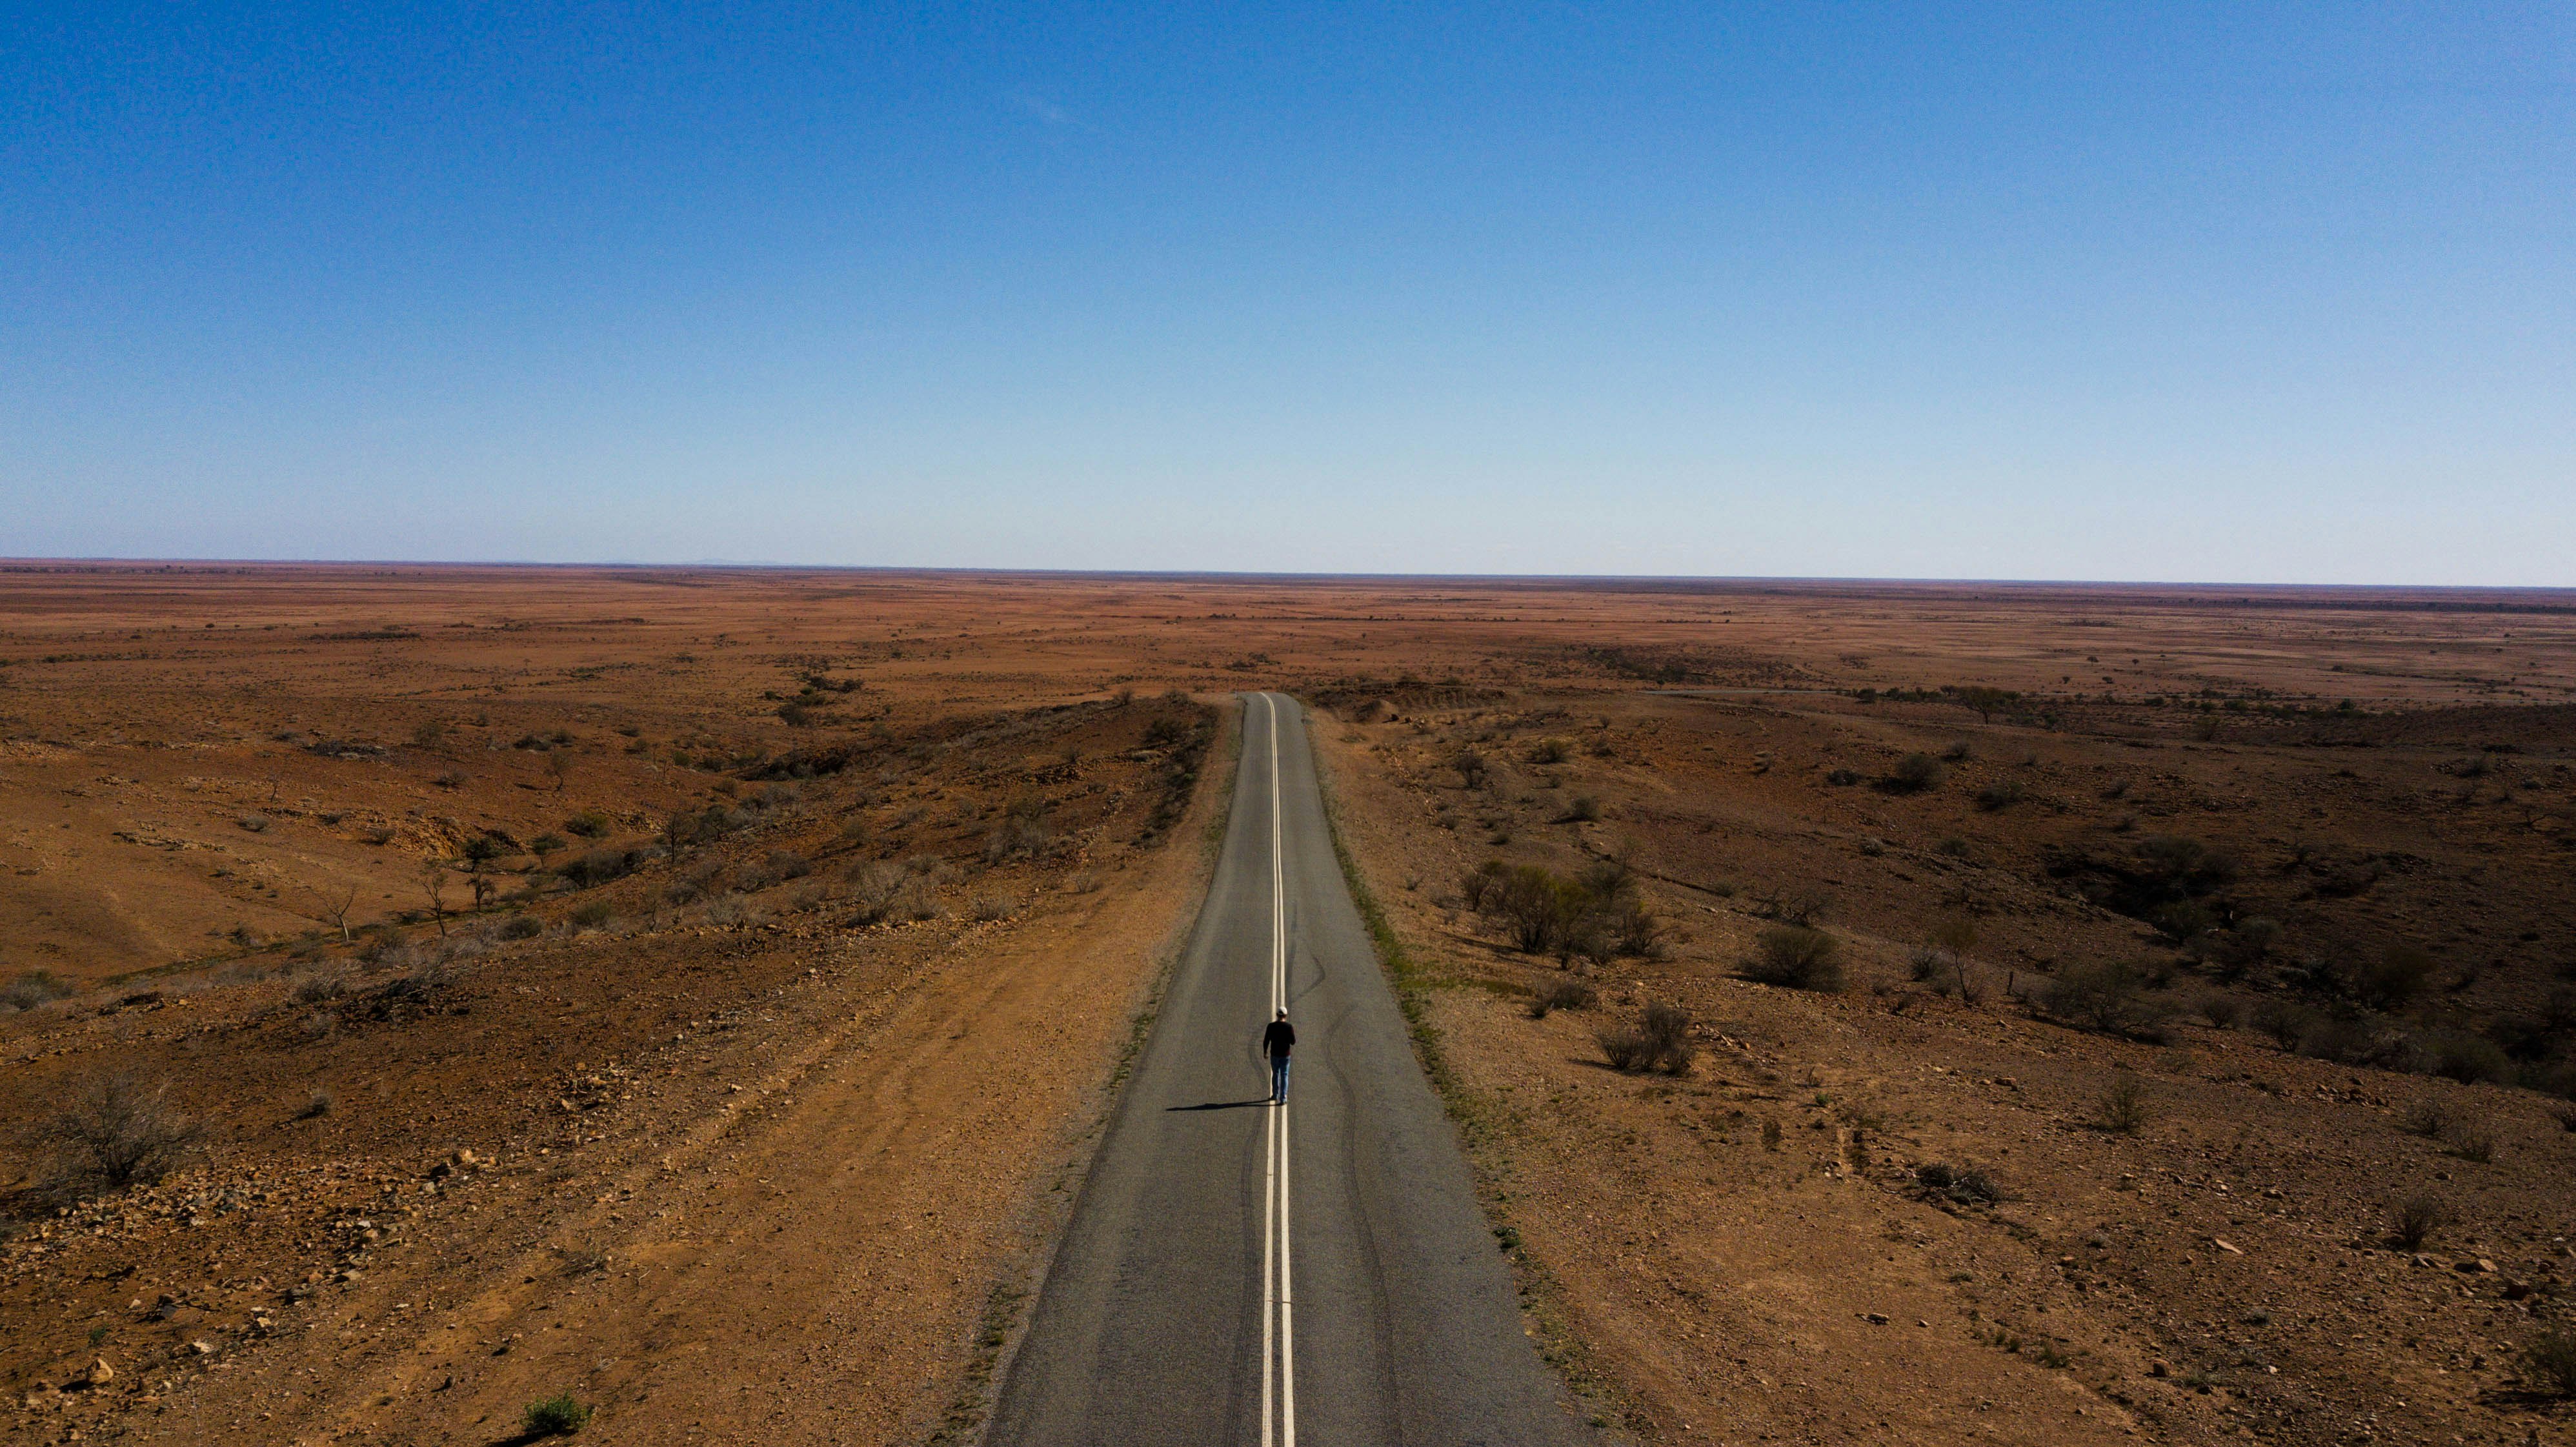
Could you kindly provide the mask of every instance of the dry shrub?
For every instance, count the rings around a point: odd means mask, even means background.
[[[1626,1072],[1660,1071],[1677,1076],[1690,1070],[1696,1047],[1689,1041],[1690,1015],[1676,1006],[1650,1003],[1634,1026],[1605,1028],[1597,1038],[1613,1068]]]
[[[2001,1189],[1985,1172],[1972,1166],[1955,1166],[1934,1161],[1917,1167],[1915,1174],[1918,1184],[1931,1194],[1961,1204],[1992,1204],[2004,1198]]]
[[[1052,841],[1052,833],[1042,821],[1016,815],[1006,816],[987,833],[981,852],[987,864],[1000,864],[1016,859],[1036,856]]]
[[[2576,1334],[2563,1329],[2554,1329],[2543,1332],[2526,1345],[2522,1354],[2522,1367],[2525,1375],[2535,1388],[2563,1397],[2576,1397]]]
[[[1562,1009],[1572,1010],[1588,1008],[1596,1001],[1597,993],[1592,985],[1579,979],[1556,979],[1535,990],[1529,1012],[1532,1019],[1542,1019],[1553,1010]]]
[[[2105,1091],[2098,1101],[2099,1123],[2104,1129],[2116,1134],[2136,1136],[2149,1119],[2152,1112],[2144,1090],[2136,1076],[2123,1072]]]
[[[883,862],[867,862],[852,867],[845,875],[853,908],[853,922],[862,925],[877,923],[889,917],[908,878],[906,871],[895,865]]]
[[[2394,1213],[2391,1237],[2396,1245],[2408,1251],[2419,1250],[2436,1230],[2449,1222],[2448,1210],[2439,1199],[2429,1194],[2419,1193],[2402,1202]]]
[[[974,899],[971,905],[972,918],[979,922],[993,922],[1008,918],[1017,912],[1020,906],[1017,898],[1006,894],[996,895],[980,895]]]
[[[32,1010],[44,1004],[71,996],[75,991],[74,986],[45,970],[39,969],[18,974],[4,987],[0,987],[0,1005],[16,1011]]]
[[[1824,932],[1804,925],[1779,925],[1763,930],[1756,940],[1756,956],[1741,971],[1746,978],[1776,986],[1828,992],[1841,989],[1844,979],[1837,940]]]
[[[935,888],[929,876],[915,876],[906,882],[898,893],[895,903],[896,917],[919,921],[936,919],[943,913],[937,900]]]
[[[2133,966],[2121,963],[2076,966],[2051,983],[2039,998],[2040,1007],[2053,1018],[2082,1029],[2160,1044],[2165,1037],[2164,1024],[2170,1013],[2164,1002],[2146,997],[2144,975]]]
[[[167,1103],[164,1085],[149,1084],[129,1072],[94,1079],[76,1088],[68,1103],[42,1127],[42,1135],[57,1151],[53,1188],[63,1195],[79,1196],[158,1182],[181,1164],[203,1136],[202,1127]]]
[[[1900,758],[1883,784],[1891,792],[1908,794],[1921,792],[1937,786],[1943,779],[1945,771],[1941,763],[1928,754],[1915,751]]]
[[[303,1004],[319,1004],[340,998],[348,993],[348,983],[341,974],[335,972],[317,974],[301,982],[293,993],[293,1000]]]

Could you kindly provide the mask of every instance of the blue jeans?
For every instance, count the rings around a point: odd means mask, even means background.
[[[1288,1093],[1290,1075],[1291,1057],[1283,1054],[1272,1057],[1271,1062],[1273,1102],[1284,1103]]]

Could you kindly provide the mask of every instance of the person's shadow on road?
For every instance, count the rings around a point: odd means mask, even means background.
[[[1209,1102],[1192,1105],[1167,1107],[1167,1113],[1182,1112],[1197,1112],[1266,1106],[1272,1103],[1271,1097],[1265,1096],[1257,1098],[1235,1101]]]

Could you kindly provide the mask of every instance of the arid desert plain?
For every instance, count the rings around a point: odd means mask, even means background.
[[[18,563],[0,566],[0,1349],[11,1441],[485,1443],[516,1440],[527,1403],[570,1394],[617,1443],[973,1442],[1208,876],[1249,690],[1303,701],[1347,869],[1543,1353],[1606,1442],[2551,1443],[2576,1426],[2576,592],[2118,586],[1138,576],[660,568]]]

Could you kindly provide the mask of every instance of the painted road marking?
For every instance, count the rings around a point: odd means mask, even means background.
[[[1296,1447],[1293,1359],[1293,1297],[1291,1292],[1289,1131],[1287,1106],[1283,1101],[1268,1112],[1264,1202],[1264,1297],[1261,1443],[1266,1447],[1274,1443],[1274,1362],[1278,1384],[1276,1416],[1280,1447]],[[1280,785],[1275,697],[1264,692],[1262,697],[1268,721],[1273,927],[1271,947],[1271,1019],[1286,1006],[1288,996]]]

